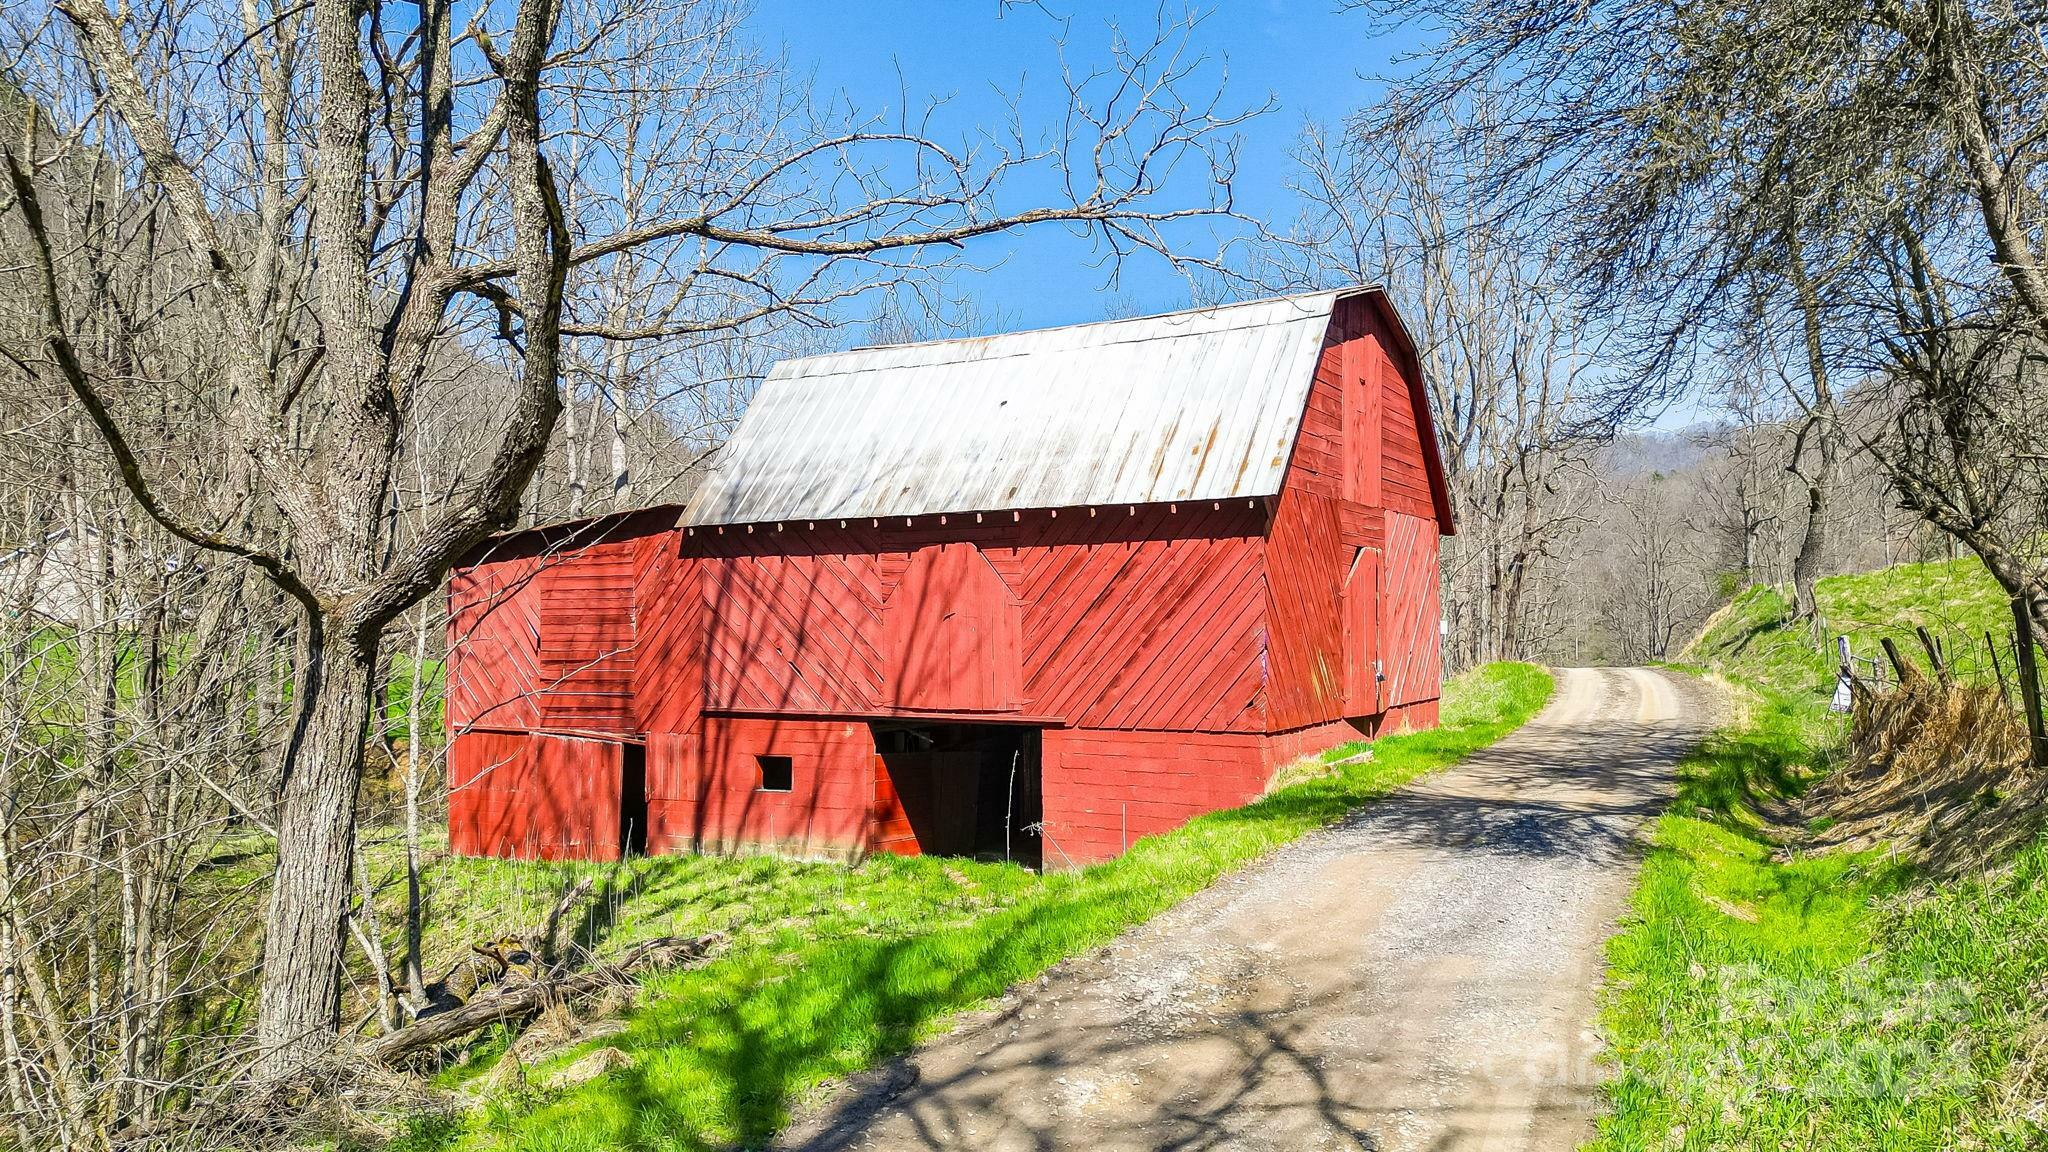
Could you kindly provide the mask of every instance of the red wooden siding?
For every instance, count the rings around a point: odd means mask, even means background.
[[[883,609],[883,646],[887,660],[881,702],[898,708],[949,711],[1011,711],[1020,707],[1021,606],[977,546],[963,541],[921,548],[912,557]]]
[[[1362,297],[1340,301],[1323,344],[1280,495],[1252,500],[1029,511],[674,530],[675,510],[659,510],[507,538],[450,578],[451,842],[459,851],[550,854],[617,852],[619,744],[568,738],[610,734],[645,740],[649,851],[728,850],[751,844],[814,857],[916,847],[903,807],[910,796],[879,767],[870,719],[1003,720],[1040,728],[1047,865],[1113,857],[1129,841],[1257,796],[1278,765],[1362,734],[1434,723],[1439,683],[1437,552],[1443,497],[1413,353],[1382,303]],[[795,771],[790,792],[762,791],[758,756],[789,756]],[[921,778],[924,797],[946,795],[944,780]]]
[[[1343,383],[1347,364],[1346,343],[1342,332],[1344,312],[1341,308],[1322,349],[1289,466],[1284,488],[1336,499],[1343,499],[1346,473],[1346,397]]]
[[[605,859],[619,856],[619,782],[621,747],[617,742],[554,735],[478,731],[457,736],[450,748],[450,848],[457,853],[535,859]]]
[[[647,697],[703,701],[710,711],[821,715],[867,715],[902,710],[1001,711],[1089,727],[1261,731],[1262,509],[1239,504],[1032,512],[1021,516],[953,517],[946,523],[791,526],[784,530],[697,532],[682,543],[700,570],[700,605],[651,608],[644,587],[639,661],[662,672],[638,677],[642,715],[653,716]],[[946,682],[928,664],[938,658],[966,667],[960,611],[974,613],[973,646],[989,661],[974,683]],[[690,641],[687,630],[666,624],[698,612],[705,658],[699,663],[676,650]],[[925,641],[940,633],[953,637],[936,654]],[[922,648],[913,660],[902,653],[913,639]]]
[[[453,734],[476,728],[621,733],[644,730],[635,695],[640,599],[652,542],[665,533],[674,513],[651,510],[559,530],[524,534],[492,543],[484,558],[455,570],[449,580],[447,717]]]
[[[1271,774],[1305,756],[1322,752],[1342,744],[1370,737],[1377,731],[1380,717],[1353,719],[1341,718],[1310,726],[1272,734],[1265,738],[1264,751],[1266,770]]]
[[[866,821],[872,801],[873,741],[865,723],[837,720],[706,717],[697,733],[650,735],[648,751],[649,851],[728,851],[752,845],[801,856],[847,856],[866,851]],[[792,789],[786,793],[761,791],[759,756],[786,756],[792,761]]]
[[[543,688],[541,707],[543,724],[551,728],[626,732],[635,728],[631,693],[636,642],[634,588],[636,541],[598,543],[569,555],[550,559],[535,579],[529,594],[539,599],[536,613],[540,630],[538,652]]]
[[[517,558],[455,570],[450,576],[446,676],[446,717],[452,733],[460,733],[475,725],[523,729],[540,727],[538,690],[544,678],[540,667],[538,602],[528,591],[542,563],[536,558]]]
[[[1338,310],[1348,334],[1357,336],[1353,354],[1363,371],[1377,372],[1379,382],[1381,462],[1379,472],[1382,487],[1377,505],[1436,521],[1444,535],[1454,532],[1426,391],[1411,348],[1382,298],[1361,296]]]
[[[1389,510],[1387,555],[1382,580],[1384,591],[1382,602],[1383,659],[1387,680],[1383,688],[1383,703],[1389,706],[1411,704],[1440,696],[1441,667],[1438,538],[1434,521]]]
[[[1424,604],[1417,589],[1402,583],[1403,697],[1377,678],[1376,659],[1390,680],[1395,674],[1387,586],[1391,578],[1409,579],[1418,563],[1436,572],[1436,497],[1430,471],[1434,449],[1422,439],[1427,417],[1417,415],[1422,394],[1404,343],[1381,310],[1368,298],[1341,302],[1332,321],[1305,410],[1303,424],[1266,540],[1269,733],[1324,733],[1333,742],[1379,723],[1371,718],[1388,708],[1437,696],[1435,594]],[[1427,560],[1395,555],[1416,546],[1425,530],[1418,528],[1399,544],[1389,539],[1389,518],[1400,513],[1427,531]],[[1423,615],[1430,621],[1426,655],[1417,645]]]
[[[1384,709],[1380,680],[1381,638],[1382,634],[1381,595],[1382,554],[1378,548],[1351,548],[1353,559],[1341,594],[1344,619],[1343,653],[1344,671],[1344,715],[1362,717],[1377,714]]]
[[[1263,610],[1259,560],[1262,511],[1244,506],[1184,506],[1063,515],[1043,522],[1043,531],[1025,558],[1020,595],[1025,602],[1026,712],[1061,718],[1074,727],[1258,732],[1263,726],[1258,658]]]
[[[1330,721],[1343,715],[1344,666],[1341,600],[1345,571],[1339,533],[1338,500],[1305,492],[1287,492],[1280,499],[1266,547],[1267,589],[1269,731],[1280,731]]]
[[[869,850],[901,855],[919,855],[919,845],[910,814],[897,787],[895,775],[878,755],[873,771],[874,777],[873,798],[869,821]]]
[[[1113,858],[1139,837],[1171,830],[1208,811],[1240,805],[1258,797],[1268,780],[1263,736],[1238,733],[1169,733],[1085,730],[1046,731],[1043,748],[1044,816],[1047,834],[1043,854],[1049,868]]]
[[[1325,365],[1334,360],[1341,376],[1336,385],[1341,392],[1345,434],[1344,500],[1354,505],[1381,506],[1386,469],[1399,459],[1386,453],[1382,429],[1386,421],[1399,418],[1395,409],[1406,409],[1405,395],[1388,396],[1389,381],[1398,382],[1400,376],[1376,338],[1364,331],[1343,333],[1335,356],[1325,356]],[[1355,325],[1356,317],[1344,314],[1344,319]]]
[[[703,708],[705,615],[701,561],[680,555],[681,534],[672,530],[646,536],[640,543],[639,569],[636,573],[638,647],[634,664],[633,686],[636,727],[647,732],[682,732],[694,727]],[[650,748],[650,794],[652,789],[653,754]]]
[[[1425,451],[1417,421],[1415,408],[1410,401],[1408,381],[1395,369],[1384,353],[1375,348],[1372,354],[1378,358],[1381,378],[1384,417],[1381,427],[1381,445],[1383,464],[1383,506],[1389,510],[1435,520],[1434,498],[1423,457]]]
[[[876,556],[853,548],[845,533],[820,528],[807,540],[792,532],[712,539],[701,567],[705,656],[702,687],[706,709],[814,713],[862,712],[873,709],[881,691],[883,666]]]

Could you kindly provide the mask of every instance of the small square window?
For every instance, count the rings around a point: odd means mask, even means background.
[[[758,755],[756,759],[760,769],[760,782],[757,790],[771,792],[789,792],[793,790],[793,759],[786,756]]]

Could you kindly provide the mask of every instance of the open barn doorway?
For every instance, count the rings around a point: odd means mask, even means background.
[[[646,791],[646,750],[643,743],[626,743],[621,746],[620,790],[619,795],[619,843],[621,857],[645,855],[647,850],[649,809]]]
[[[951,855],[1018,862],[1034,869],[1042,865],[1042,806],[1041,739],[1039,729],[1013,725],[977,724],[930,724],[878,721],[871,724],[876,746],[874,806],[869,824],[872,849],[906,855]]]

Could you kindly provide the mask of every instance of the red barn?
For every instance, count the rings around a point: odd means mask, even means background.
[[[780,363],[764,383],[708,480],[689,503],[495,537],[451,577],[448,680],[451,846],[461,853],[551,857],[761,849],[811,856],[887,852],[1003,855],[1055,868],[1113,857],[1137,838],[1257,797],[1284,762],[1366,733],[1434,724],[1440,687],[1437,537],[1453,530],[1432,423],[1412,344],[1383,292],[1362,288],[1001,336],[866,349]]]

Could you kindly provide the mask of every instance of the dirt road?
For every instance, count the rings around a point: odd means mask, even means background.
[[[815,1152],[831,1149],[1569,1149],[1591,1134],[1600,1074],[1591,1026],[1603,947],[1632,889],[1634,836],[1667,798],[1674,762],[1701,732],[1709,710],[1703,688],[1650,670],[1563,670],[1553,702],[1531,724],[1456,768],[1395,794],[1231,877],[1094,954],[1063,965],[913,1055],[850,1089],[790,1132],[783,1147]]]

